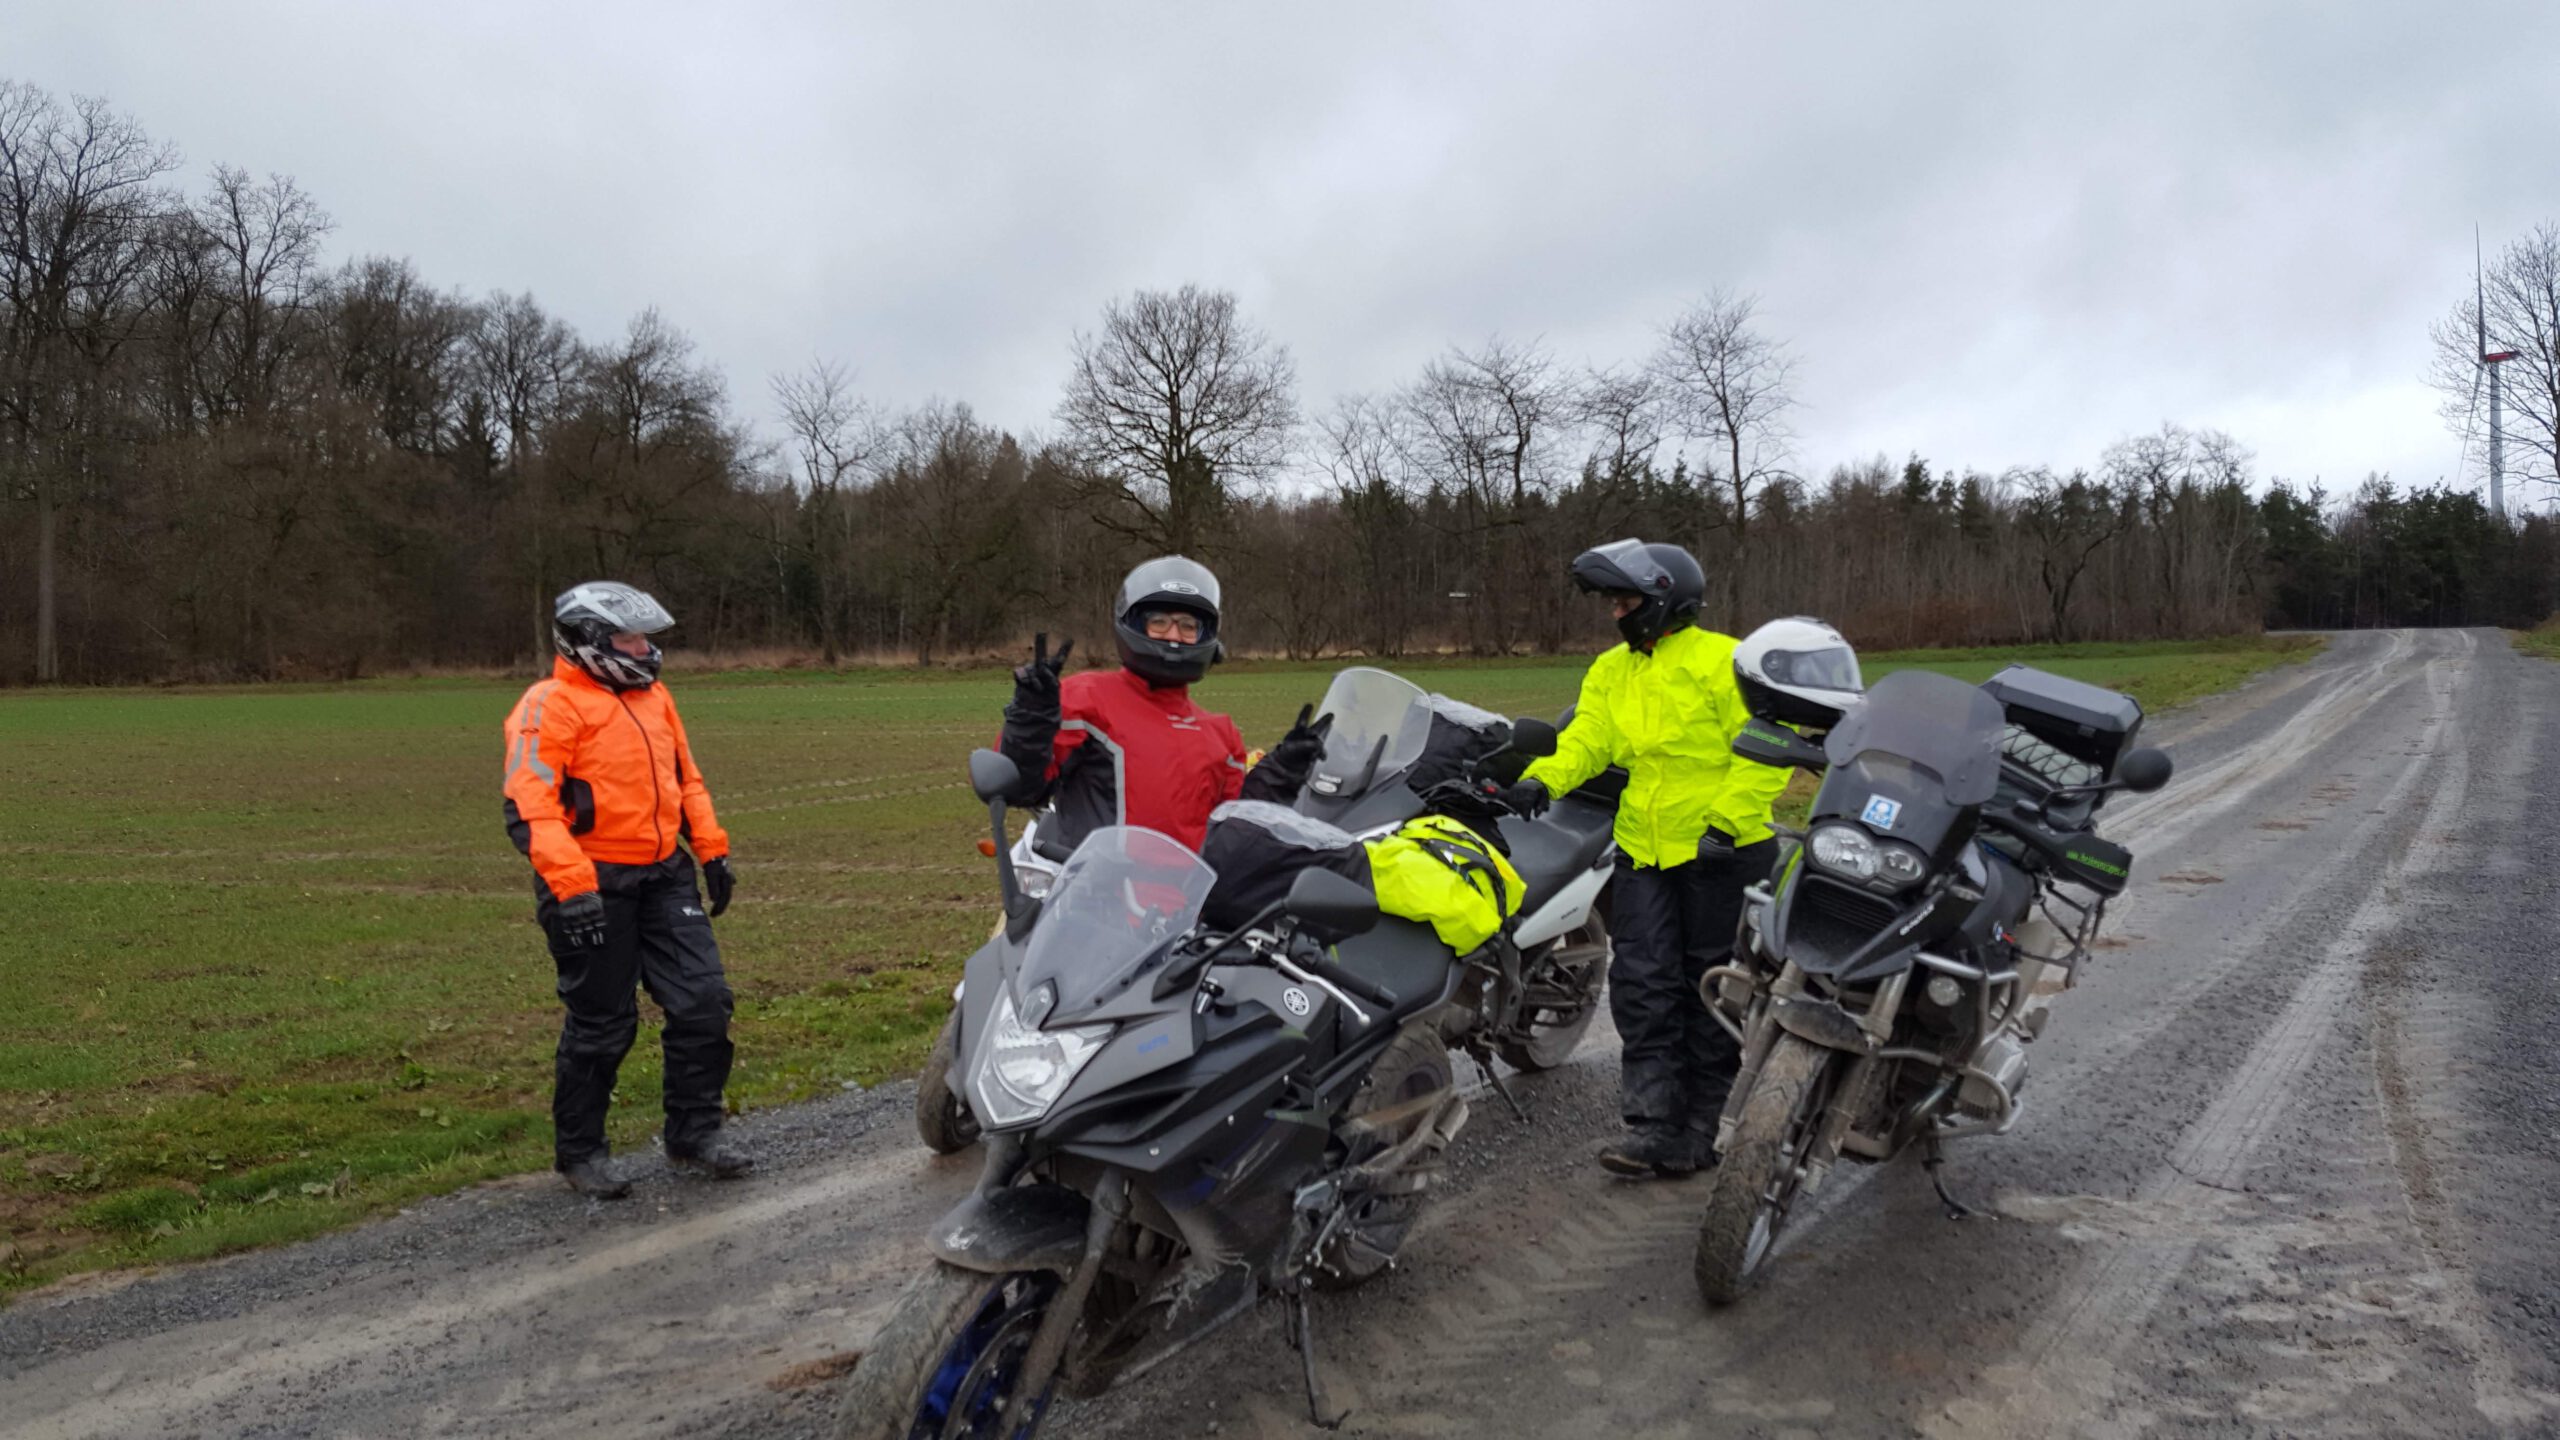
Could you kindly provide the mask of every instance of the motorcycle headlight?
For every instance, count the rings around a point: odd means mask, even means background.
[[[1028,866],[1017,866],[1017,879],[1023,894],[1031,899],[1046,899],[1055,881],[1055,873],[1047,868]]]
[[[1859,881],[1895,889],[1907,888],[1925,878],[1929,869],[1925,857],[1915,848],[1893,841],[1877,841],[1858,826],[1837,823],[1814,830],[1809,844],[1813,861],[1822,868]]]
[[[970,1087],[975,1114],[990,1129],[1024,1124],[1042,1117],[1114,1032],[1110,1025],[1070,1027],[1048,1032],[1037,1027],[1036,1018],[1045,1014],[1054,1000],[1045,989],[1033,1003],[1035,1019],[1029,1022],[1018,1012],[1008,986],[998,989],[985,1035],[979,1045]]]
[[[1874,881],[1880,874],[1879,846],[1862,830],[1852,825],[1837,824],[1817,828],[1812,834],[1809,846],[1813,861],[1824,869],[1862,881]]]
[[[1890,842],[1883,842],[1878,845],[1878,867],[1882,878],[1898,886],[1907,886],[1918,882],[1926,876],[1928,868],[1925,858],[1914,848]]]

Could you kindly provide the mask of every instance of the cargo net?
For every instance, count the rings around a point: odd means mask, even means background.
[[[2103,777],[2098,767],[2073,757],[2038,738],[2022,727],[2014,724],[2007,727],[2003,743],[2003,758],[2054,787],[2072,787],[2098,783]]]

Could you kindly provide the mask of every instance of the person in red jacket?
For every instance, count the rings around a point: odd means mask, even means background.
[[[601,1198],[622,1198],[630,1183],[610,1167],[604,1123],[619,1066],[637,1036],[635,985],[645,988],[664,1012],[663,1137],[670,1163],[725,1179],[747,1173],[751,1158],[722,1134],[723,1092],[734,1054],[727,1030],[734,1004],[709,921],[726,910],[734,890],[728,845],[674,702],[659,678],[662,654],[650,637],[675,623],[654,598],[628,585],[597,581],[567,590],[555,601],[553,674],[530,687],[507,718],[503,813],[510,838],[535,867],[536,918],[546,932],[566,1013],[555,1061],[555,1164],[573,1190]],[[707,909],[696,885],[696,862],[711,899]]]
[[[1220,656],[1220,585],[1208,568],[1178,555],[1141,563],[1123,580],[1113,608],[1121,669],[1064,675],[1072,640],[1051,654],[1037,641],[1033,661],[1014,671],[1015,694],[1005,713],[1001,747],[1025,778],[1014,804],[1052,806],[1054,821],[1042,831],[1070,848],[1098,826],[1125,824],[1154,829],[1197,851],[1216,806],[1240,798],[1293,802],[1323,748],[1329,718],[1311,723],[1303,708],[1297,725],[1251,770],[1239,731],[1229,716],[1202,710],[1188,691]]]

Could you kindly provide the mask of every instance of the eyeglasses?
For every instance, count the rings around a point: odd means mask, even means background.
[[[1151,639],[1192,643],[1199,640],[1202,628],[1200,618],[1187,612],[1175,611],[1148,612],[1141,617],[1146,635]]]

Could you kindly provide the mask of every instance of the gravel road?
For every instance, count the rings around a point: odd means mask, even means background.
[[[2169,790],[2114,809],[2108,829],[2141,857],[2106,943],[2034,1052],[2026,1115],[2012,1135],[1954,1146],[1950,1183],[1997,1218],[1947,1222],[1915,1164],[1842,1170],[1823,1188],[1755,1296],[1710,1315],[1690,1287],[1688,1263],[1702,1185],[1612,1182],[1589,1159],[1614,1120],[1613,1040],[1598,1033],[1573,1066],[1520,1084],[1529,1120],[1483,1103],[1398,1274],[1317,1307],[1327,1375],[1353,1435],[1712,1436],[2538,1435],[2560,1433],[2560,897],[2548,839],[2560,805],[2560,667],[2516,657],[2495,631],[2345,634],[2326,654],[2156,723],[2180,770]],[[623,1205],[581,1203],[542,1177],[470,1191],[331,1239],[233,1261],[58,1290],[0,1311],[0,1432],[12,1436],[818,1435],[836,1375],[920,1260],[916,1236],[972,1179],[974,1156],[937,1161],[911,1142],[903,1085],[749,1119],[767,1169],[734,1186],[654,1175]],[[1054,1436],[1311,1436],[1276,1313],[1259,1313],[1117,1394],[1055,1415]]]

